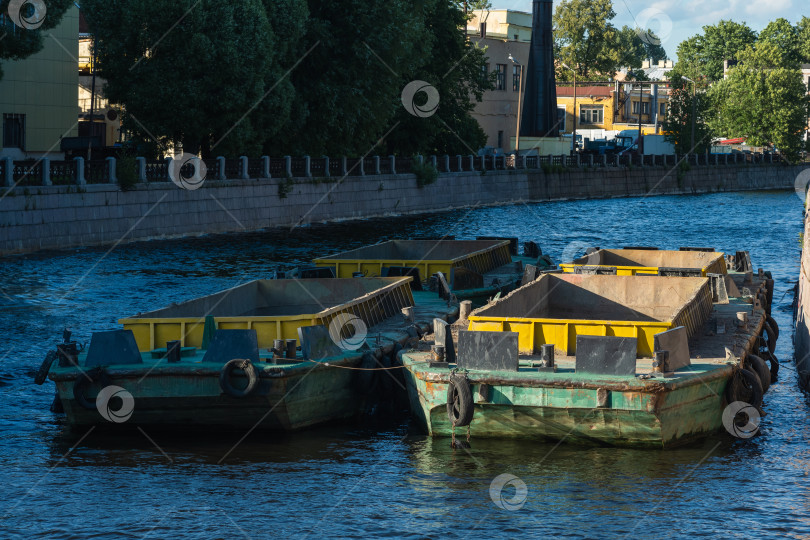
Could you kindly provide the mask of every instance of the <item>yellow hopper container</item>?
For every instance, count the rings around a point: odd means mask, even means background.
[[[557,274],[548,274],[512,292],[504,298],[471,312],[469,329],[479,331],[510,331],[519,333],[519,349],[522,354],[537,354],[542,344],[554,344],[557,349],[569,355],[575,355],[577,335],[631,337],[638,339],[638,355],[648,357],[653,355],[655,335],[679,326],[686,327],[690,336],[699,332],[713,308],[709,279],[698,277],[617,276]]]
[[[259,347],[272,348],[274,339],[298,339],[298,327],[322,324],[328,326],[335,317],[342,313],[355,315],[370,327],[392,316],[399,316],[403,307],[414,306],[414,301],[410,286],[411,277],[392,277],[394,278],[277,280],[256,280],[237,287],[147,313],[118,320],[125,328],[133,331],[140,350],[151,350],[157,347],[165,347],[167,341],[181,340],[182,346],[201,347],[205,318],[208,314],[214,317],[217,329],[256,329]]]
[[[680,271],[690,271],[705,277],[708,273],[727,274],[724,254],[720,252],[654,250],[623,249],[602,249],[590,255],[576,259],[572,262],[559,265],[565,273],[575,273],[575,267],[616,267],[618,276],[647,275],[658,275],[660,269]]]
[[[512,262],[508,240],[393,240],[317,259],[312,262],[318,267],[334,267],[336,278],[350,278],[356,272],[362,272],[364,276],[381,276],[385,267],[418,267],[421,279],[425,279],[437,272],[442,272],[450,280],[452,267],[462,267],[480,274],[484,274]]]

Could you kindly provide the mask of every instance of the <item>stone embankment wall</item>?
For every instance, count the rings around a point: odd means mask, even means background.
[[[771,189],[792,189],[797,175],[804,167],[763,164],[755,166],[722,165],[692,168],[686,171],[661,167],[612,167],[593,169],[583,168],[554,173],[521,169],[480,172],[441,173],[434,183],[420,187],[412,174],[347,177],[343,179],[279,179],[208,181],[198,190],[184,190],[169,182],[140,183],[131,191],[122,191],[115,184],[89,184],[85,186],[50,186],[10,188],[0,193],[0,255],[31,252],[42,249],[115,244],[125,242],[206,234],[236,232],[341,220],[444,211],[459,208],[538,201]]]

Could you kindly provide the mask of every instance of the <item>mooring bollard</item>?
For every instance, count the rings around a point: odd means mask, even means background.
[[[543,344],[541,347],[541,358],[544,367],[554,367],[555,359],[555,349],[554,344]]]
[[[654,355],[654,359],[652,364],[653,372],[660,373],[666,373],[668,369],[669,351],[666,350],[662,351],[655,351]]]
[[[467,320],[472,310],[472,302],[468,300],[460,302],[459,320]]]
[[[411,307],[404,307],[401,311],[407,322],[414,323],[415,319],[414,309],[411,305]]]

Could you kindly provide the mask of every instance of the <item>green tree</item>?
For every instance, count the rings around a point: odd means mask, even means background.
[[[783,57],[786,63],[798,66],[801,59],[799,37],[799,32],[797,28],[793,26],[783,17],[769,23],[759,36],[758,43],[767,42],[774,44],[779,52]]]
[[[83,0],[82,7],[95,38],[99,75],[107,80],[106,97],[124,107],[124,127],[146,141],[156,142],[157,150],[162,151],[170,144],[181,144],[185,152],[233,156],[245,153],[257,154],[265,141],[278,134],[289,118],[294,89],[285,71],[295,63],[299,29],[305,24],[306,8],[302,0],[237,0],[229,3],[212,0],[180,0],[166,4],[145,0]]]
[[[611,22],[616,15],[611,0],[562,0],[557,6],[553,17],[556,58],[576,71],[579,78],[586,81],[593,74],[612,77],[620,66],[622,55],[616,46],[619,41],[619,33]],[[567,76],[561,73],[562,79]]]
[[[705,80],[696,80],[698,88],[694,88],[692,83],[676,74],[670,78],[671,88],[666,119],[663,122],[663,128],[668,140],[675,144],[678,154],[695,153],[704,153],[710,148],[712,132],[706,121],[712,109],[711,104],[705,92],[708,86]],[[693,140],[693,121],[694,123],[694,143]]]
[[[2,65],[2,60],[19,60],[41,51],[43,44],[43,35],[46,31],[54,28],[60,23],[64,14],[73,4],[73,0],[44,0],[45,11],[43,15],[35,12],[32,4],[23,5],[24,12],[20,14],[30,22],[32,29],[26,29],[16,25],[9,15],[8,10],[10,0],[0,0],[0,80],[3,76]],[[41,20],[41,25],[37,24]]]
[[[620,53],[619,62],[618,67],[637,68],[641,68],[643,60],[649,60],[655,65],[661,60],[667,59],[667,54],[661,43],[660,38],[651,30],[642,30],[631,28],[625,25],[622,29],[617,32],[617,40],[615,46]]]
[[[714,85],[710,90],[717,114],[712,123],[715,131],[729,137],[747,137],[749,144],[759,146],[772,144],[790,159],[795,159],[802,147],[803,134],[807,127],[808,98],[806,88],[803,83],[800,70],[790,64],[776,44],[764,40],[755,47],[749,47],[739,53],[739,63],[729,71],[728,78]]]
[[[810,63],[810,17],[804,16],[797,25],[797,36],[799,57],[801,62],[806,63]]]
[[[401,81],[402,87],[413,80],[423,80],[436,87],[440,101],[436,114],[424,118],[415,116],[400,106],[394,120],[399,123],[388,139],[388,152],[409,155],[419,152],[425,154],[450,155],[475,153],[486,144],[486,135],[477,122],[470,114],[474,107],[474,102],[482,99],[484,91],[493,88],[492,80],[480,77],[486,61],[485,51],[466,38],[466,22],[460,1],[431,0],[432,4],[426,19],[434,22],[429,25],[429,48],[422,58],[422,64],[413,72],[405,74]],[[419,105],[426,96],[417,96]],[[510,75],[507,84],[511,85],[512,80]]]
[[[710,26],[704,26],[702,35],[695,36],[681,43],[678,49],[678,64],[676,72],[691,78],[703,76],[714,82],[723,79],[724,60],[735,61],[738,52],[755,43],[757,36],[755,32],[744,23],[737,23],[732,21],[722,20],[718,24]]]
[[[365,0],[348,0],[339,3],[328,0],[308,0],[310,14],[305,39],[306,48],[314,47],[311,52],[291,74],[300,106],[285,132],[285,136],[267,144],[265,152],[276,155],[279,151],[291,154],[332,155],[362,155],[372,150],[374,146],[394,125],[393,117],[401,106],[402,77],[417,70],[430,50],[432,41],[426,25],[437,23],[427,19],[434,0],[369,2]]]

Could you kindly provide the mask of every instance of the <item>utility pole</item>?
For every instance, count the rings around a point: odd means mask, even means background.
[[[682,77],[683,79],[692,83],[693,85],[693,94],[691,118],[692,122],[691,131],[691,149],[690,153],[694,153],[696,146],[695,138],[696,140],[696,82],[686,77]]]
[[[522,100],[525,87],[524,80],[525,79],[523,65],[517,62],[510,52],[509,59],[514,65],[518,67],[519,71],[518,88],[518,100],[517,121],[515,149],[515,153],[518,154],[520,147],[520,124],[522,112]]]

